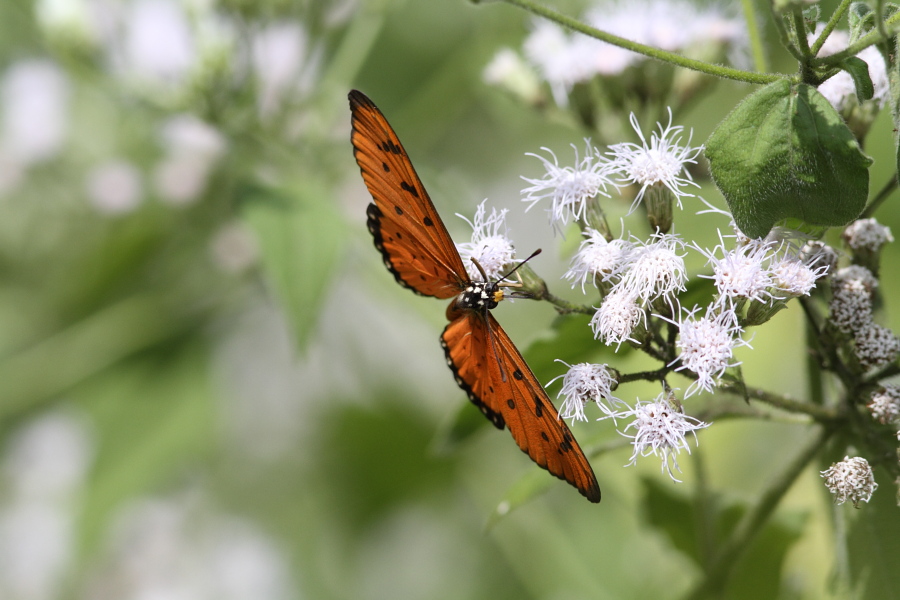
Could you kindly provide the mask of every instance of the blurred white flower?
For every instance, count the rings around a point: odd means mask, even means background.
[[[884,106],[889,96],[889,84],[886,66],[883,56],[874,45],[866,48],[856,55],[867,64],[870,78],[874,88],[874,94],[872,101],[880,108]],[[850,74],[842,70],[818,86],[818,90],[836,110],[840,111],[847,106],[848,102],[856,102],[856,87]],[[828,56],[844,50],[850,45],[849,32],[841,30],[833,30],[819,52],[820,57]],[[810,42],[818,38],[824,28],[825,23],[819,23],[814,33],[809,35]]]
[[[87,598],[155,598],[195,600],[286,600],[293,597],[290,573],[286,559],[273,541],[248,522],[214,512],[197,498],[189,497],[178,499],[147,499],[135,501],[120,512],[111,533],[106,564],[97,573]]]
[[[68,498],[82,485],[93,457],[93,440],[85,423],[74,415],[60,411],[41,416],[27,423],[12,434],[3,462],[3,470],[8,482],[5,488],[15,497],[23,500]]]
[[[58,411],[39,416],[12,432],[3,459],[3,479],[0,486],[5,492],[0,500],[0,598],[31,600],[52,600],[61,596],[74,555],[75,541],[75,520],[77,505],[94,453],[93,440],[85,422],[73,413]]]
[[[886,425],[900,420],[900,387],[888,384],[872,393],[870,402],[866,405],[874,420]]]
[[[245,270],[257,262],[260,251],[258,242],[251,231],[242,223],[234,222],[222,226],[214,235],[210,244],[210,250],[214,263],[226,273],[238,273]]]
[[[849,247],[855,251],[864,250],[875,253],[879,251],[884,244],[894,241],[890,228],[880,224],[873,218],[859,219],[847,226],[842,234],[842,237]]]
[[[15,600],[54,600],[62,596],[64,581],[74,555],[74,523],[70,508],[52,503],[36,502],[21,502],[0,510],[0,597]]]
[[[94,167],[87,175],[86,192],[91,203],[99,212],[109,215],[118,215],[130,213],[140,205],[143,195],[141,173],[135,166],[124,160],[116,159]]]
[[[472,258],[476,259],[481,265],[490,281],[495,281],[504,275],[504,268],[511,264],[515,259],[515,250],[507,235],[507,229],[505,221],[507,209],[499,210],[492,208],[491,214],[487,216],[484,199],[478,206],[472,222],[462,215],[456,214],[468,223],[473,229],[471,242],[458,243],[456,246],[469,276],[474,281],[482,281],[482,276],[473,262]]]
[[[187,205],[198,199],[205,189],[210,172],[215,164],[226,150],[226,142],[223,136],[213,127],[191,115],[178,115],[165,122],[161,129],[161,139],[167,155],[154,167],[153,178],[154,186],[162,201],[174,205]]]
[[[277,109],[294,88],[298,87],[301,71],[308,59],[307,54],[308,37],[303,27],[298,23],[285,21],[267,26],[255,35],[252,42],[252,64],[260,85],[258,97],[258,107],[261,115],[268,115]]]
[[[185,82],[197,61],[197,53],[194,35],[182,5],[174,0],[136,0],[129,6],[124,25],[125,36],[121,56],[114,56],[114,60],[118,59],[120,72],[139,86],[147,85],[167,91],[175,91]]]
[[[42,59],[30,59],[15,63],[7,69],[0,84],[0,105],[2,109],[2,129],[0,133],[0,147],[6,155],[26,166],[52,157],[59,152],[65,140],[69,125],[69,106],[70,84],[68,78],[56,63]]]

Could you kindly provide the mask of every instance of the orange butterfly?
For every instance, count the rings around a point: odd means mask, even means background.
[[[499,282],[472,282],[453,242],[395,133],[379,109],[361,92],[354,90],[349,95],[352,118],[352,141],[355,158],[374,201],[367,209],[368,227],[388,269],[400,284],[419,294],[443,299],[454,298],[447,310],[448,324],[442,333],[441,344],[457,383],[474,403],[498,429],[508,426],[517,444],[540,466],[576,487],[590,501],[599,503],[601,495],[597,481],[586,457],[544,390],[511,340],[489,311],[502,300],[504,293]]]

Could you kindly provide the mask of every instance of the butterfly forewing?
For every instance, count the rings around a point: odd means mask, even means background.
[[[367,211],[369,228],[389,270],[393,273],[398,282],[420,294],[442,298],[454,297],[464,287],[468,280],[464,265],[455,246],[397,136],[379,109],[363,94],[354,90],[349,94],[353,128],[351,137],[355,157],[365,182],[374,200]]]
[[[442,334],[442,342],[448,362],[460,387],[464,389],[473,403],[498,427],[507,426],[516,442],[537,464],[556,476],[569,482],[592,502],[600,502],[600,490],[590,464],[565,423],[559,419],[557,411],[544,390],[510,339],[490,313],[464,310],[451,310],[448,315],[452,318]]]

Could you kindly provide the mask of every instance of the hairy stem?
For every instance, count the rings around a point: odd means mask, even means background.
[[[722,78],[756,84],[767,84],[791,77],[783,74],[758,73],[711,64],[701,61],[687,58],[683,56],[631,41],[591,27],[573,18],[548,8],[542,6],[530,0],[502,0],[508,3],[569,28],[575,31],[634,52],[681,67]]]

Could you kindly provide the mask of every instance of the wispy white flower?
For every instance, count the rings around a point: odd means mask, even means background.
[[[542,147],[552,158],[552,162],[540,155],[527,153],[542,161],[547,174],[539,179],[521,178],[532,185],[522,190],[523,201],[530,203],[527,210],[543,199],[549,198],[551,202],[549,211],[551,223],[558,228],[567,224],[570,216],[577,221],[583,217],[588,201],[600,195],[609,197],[606,188],[615,185],[611,179],[611,166],[609,160],[603,157],[591,145],[589,140],[585,139],[586,148],[584,156],[579,158],[578,149],[572,144],[575,154],[575,167],[560,167],[556,155],[550,150]]]
[[[832,464],[829,469],[821,472],[822,477],[825,478],[825,485],[834,496],[836,504],[842,504],[848,500],[852,502],[855,508],[859,508],[859,502],[863,501],[868,503],[873,492],[877,489],[878,485],[874,480],[874,476],[871,467],[865,458],[845,456],[845,460]]]
[[[795,297],[808,295],[815,286],[817,280],[823,276],[828,270],[828,265],[818,265],[812,268],[797,258],[782,253],[773,259],[768,268],[770,279],[774,288],[779,296]]]
[[[675,234],[656,233],[652,235],[649,242],[645,244],[635,243],[627,270],[622,275],[615,288],[625,290],[646,305],[659,298],[663,298],[674,312],[678,303],[677,292],[684,291],[687,278],[683,256],[678,252],[684,248],[684,241]]]
[[[674,476],[673,470],[680,472],[680,468],[677,462],[677,454],[682,450],[691,451],[685,435],[691,433],[696,438],[696,431],[710,425],[687,415],[675,408],[664,393],[651,402],[637,402],[634,408],[620,417],[634,416],[634,420],[626,426],[622,434],[633,438],[632,444],[634,449],[628,466],[635,464],[639,456],[658,455],[662,460],[662,469],[676,482],[681,481]],[[630,429],[634,429],[633,436],[625,433]]]
[[[750,244],[738,247],[730,251],[726,251],[723,243],[710,251],[697,247],[707,258],[713,269],[714,273],[712,277],[722,302],[728,301],[732,303],[745,299],[763,302],[772,297],[768,290],[772,285],[772,280],[766,264],[772,253],[770,246],[759,244]],[[724,254],[721,259],[715,256],[720,251]]]
[[[733,351],[736,347],[749,344],[740,337],[744,330],[738,325],[735,313],[727,308],[710,306],[703,317],[694,317],[699,307],[686,312],[679,323],[679,336],[677,345],[680,350],[678,360],[681,364],[676,370],[688,369],[699,376],[685,392],[685,398],[701,390],[710,392],[718,385],[718,381],[726,369],[741,364],[734,361]]]
[[[165,158],[154,168],[153,177],[155,188],[164,202],[178,206],[190,204],[198,198],[205,189],[211,169],[226,149],[225,139],[216,129],[191,115],[178,115],[168,120],[161,128],[161,140],[166,152]]]
[[[640,324],[644,323],[646,318],[644,310],[637,303],[638,298],[626,288],[615,289],[603,299],[602,304],[592,317],[590,324],[596,338],[600,339],[607,345],[619,345],[625,341],[636,341],[631,336],[635,328]]]
[[[560,416],[565,419],[582,420],[587,421],[583,410],[587,403],[594,402],[606,416],[615,419],[619,414],[613,407],[618,404],[628,407],[622,400],[612,395],[612,388],[617,385],[617,380],[606,364],[581,363],[572,365],[557,359],[557,361],[569,367],[567,373],[555,378],[549,382],[548,386],[559,378],[563,379],[562,388],[557,397],[565,396],[565,400],[560,410]]]
[[[799,255],[800,259],[806,264],[812,268],[824,267],[823,271],[819,274],[819,278],[823,278],[832,275],[836,270],[839,257],[837,251],[823,242],[819,241],[807,241],[801,248]]]
[[[635,209],[650,188],[665,188],[673,195],[680,209],[682,197],[694,197],[684,189],[689,186],[700,188],[692,179],[685,165],[696,164],[696,157],[703,151],[704,146],[690,147],[692,131],[685,146],[680,145],[683,126],[673,126],[671,109],[669,109],[669,123],[665,127],[658,123],[659,132],[653,132],[648,143],[633,112],[630,117],[631,125],[640,138],[642,144],[621,143],[610,146],[611,153],[615,167],[626,183],[632,183],[641,187],[632,205],[631,210]]]
[[[493,207],[489,216],[486,212],[486,199],[478,205],[472,222],[462,215],[456,215],[465,220],[473,229],[471,242],[460,243],[456,245],[470,278],[474,281],[482,281],[482,276],[473,262],[472,258],[476,259],[485,271],[489,280],[495,280],[504,275],[504,268],[511,264],[515,258],[515,250],[507,235],[507,229],[505,221],[507,209],[498,210]]]
[[[564,278],[570,280],[573,288],[580,281],[583,294],[585,291],[585,286],[588,281],[609,281],[623,272],[628,266],[634,245],[632,241],[621,239],[607,241],[604,235],[598,231],[588,227],[583,234],[588,238],[582,241],[578,251],[573,259],[571,268],[564,274]]]

